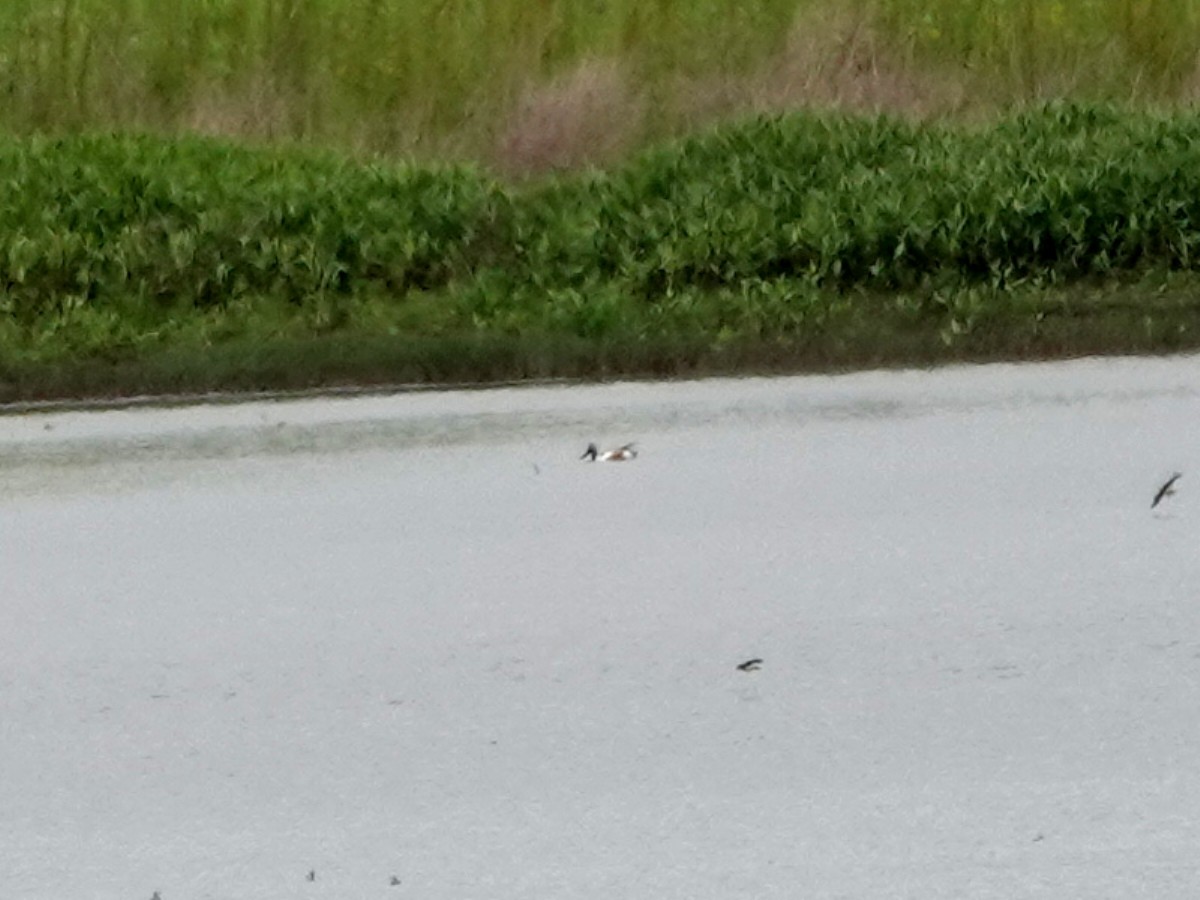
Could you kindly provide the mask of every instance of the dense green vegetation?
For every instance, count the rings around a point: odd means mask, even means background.
[[[95,136],[0,140],[0,390],[5,398],[120,391],[316,385],[334,381],[475,380],[613,372],[664,373],[1190,346],[1197,342],[1195,261],[1200,250],[1200,118],[1128,113],[1105,107],[1054,105],[984,126],[914,125],[896,119],[806,115],[758,119],[649,151],[606,173],[579,174],[521,187],[505,186],[477,170],[365,164],[303,150],[247,149],[209,140]]]
[[[905,113],[990,110],[1054,97],[1125,102],[1189,102],[1200,92],[1200,6],[1189,0],[717,0],[181,0],[6,0],[0,9],[0,130],[19,133],[113,128],[306,141],[356,151],[465,158],[520,169],[603,157],[733,115],[817,104]]]
[[[1192,0],[603,0],[6,0],[0,17],[0,398],[398,381],[438,382],[581,375],[736,371],[1194,346],[1200,243],[1200,125],[1188,106],[1200,97],[1200,6]]]

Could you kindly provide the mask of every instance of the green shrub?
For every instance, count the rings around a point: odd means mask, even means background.
[[[1021,280],[1054,281],[1149,265],[1191,267],[1200,244],[1200,117],[1122,113],[1109,108],[1052,105],[985,128],[909,124],[897,120],[796,115],[731,126],[646,155],[610,175],[571,180],[528,195],[518,205],[519,250],[530,279],[548,284],[578,284],[595,275],[616,280],[649,301],[685,288],[735,285],[746,279],[792,279],[841,288],[907,289],[951,280],[1002,285]]]
[[[1044,303],[1010,304],[1012,295],[1138,280],[1146,272],[1193,272],[1200,252],[1200,117],[1140,114],[1107,107],[1051,104],[987,126],[918,125],[893,119],[806,114],[757,119],[648,151],[610,172],[564,176],[538,184],[504,187],[469,169],[370,164],[292,149],[247,149],[212,141],[120,136],[0,140],[0,363],[85,359],[128,361],[180,347],[197,357],[216,348],[263,346],[252,355],[277,374],[286,354],[269,349],[327,339],[341,350],[322,372],[349,372],[349,335],[372,346],[372,373],[413,352],[403,372],[478,372],[682,371],[713,354],[725,362],[800,344],[831,360],[846,350],[845,334],[870,334],[872,347],[932,338],[948,349],[1024,321],[1036,332],[1069,344],[1069,327],[1043,325]],[[1162,320],[1156,312],[1118,311],[1122,328],[1134,320],[1148,342],[1186,343],[1192,308],[1179,301]],[[477,364],[450,364],[459,349]],[[492,351],[501,355],[495,365],[478,362]]]
[[[496,190],[484,179],[465,170],[379,167],[308,154],[240,149],[210,141],[96,136],[56,140],[0,141],[0,223],[0,292],[9,313],[24,321],[77,305],[114,305],[136,315],[220,305],[255,296],[276,296],[296,303],[325,294],[354,295],[371,286],[401,296],[408,290],[444,284],[468,254],[488,216]]]

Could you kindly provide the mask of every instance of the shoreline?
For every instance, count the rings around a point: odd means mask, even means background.
[[[1200,328],[1192,341],[1154,348],[1144,346],[1079,349],[1066,348],[1059,352],[1007,354],[1000,352],[971,353],[950,352],[938,357],[896,357],[864,360],[856,364],[831,360],[816,364],[797,361],[795,365],[755,366],[735,369],[696,367],[686,372],[660,373],[641,371],[611,371],[596,375],[556,376],[511,379],[423,382],[401,381],[374,381],[332,383],[293,388],[283,387],[238,390],[234,388],[187,391],[147,391],[85,395],[64,394],[34,399],[17,399],[0,402],[0,418],[55,413],[167,409],[201,405],[217,406],[346,398],[361,398],[520,389],[591,387],[622,383],[656,383],[687,382],[716,379],[743,379],[854,375],[875,372],[933,371],[957,367],[1034,364],[1091,360],[1158,359],[1189,356],[1200,351]]]
[[[1091,357],[1166,356],[1200,350],[1200,274],[1174,273],[1140,280],[1002,292],[966,333],[954,333],[953,320],[904,312],[899,297],[860,298],[831,311],[824,322],[807,335],[779,335],[720,344],[709,335],[637,341],[583,340],[573,335],[510,336],[484,333],[432,337],[415,335],[383,336],[359,330],[329,335],[256,340],[247,334],[207,349],[164,342],[135,357],[116,361],[94,354],[69,360],[0,362],[0,416],[68,409],[112,409],[371,395],[707,378],[832,374],[876,370],[927,369],[955,365],[1056,361]]]

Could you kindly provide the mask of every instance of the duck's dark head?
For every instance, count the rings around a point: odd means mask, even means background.
[[[587,459],[594,462],[598,456],[598,449],[595,443],[589,443],[588,447],[580,458],[581,459]]]

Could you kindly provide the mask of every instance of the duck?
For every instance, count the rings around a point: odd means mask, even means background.
[[[595,443],[590,443],[581,458],[591,461],[627,461],[637,458],[637,453],[634,443],[629,443],[618,448],[601,453]]]

